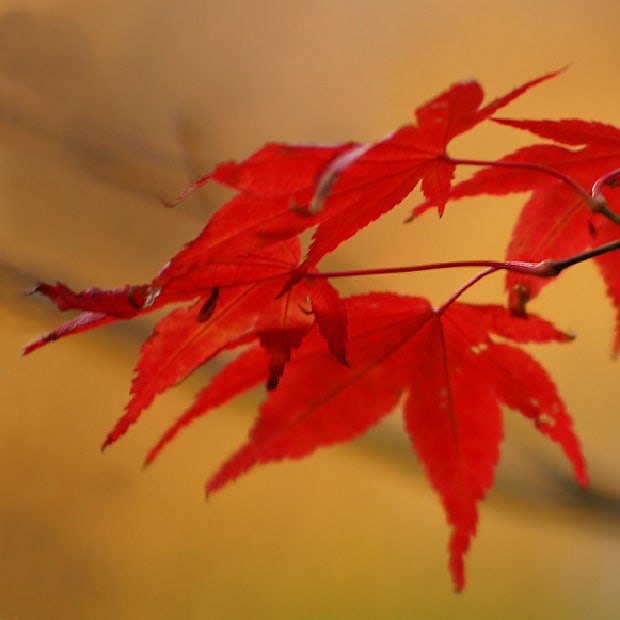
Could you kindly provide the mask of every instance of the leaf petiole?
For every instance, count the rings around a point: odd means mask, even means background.
[[[484,160],[452,158],[446,155],[444,160],[454,165],[468,165],[484,167],[510,168],[535,171],[552,176],[562,181],[574,190],[593,213],[599,213],[620,226],[620,216],[610,209],[601,190],[603,186],[615,187],[620,181],[620,169],[613,170],[600,178],[595,182],[589,194],[580,184],[571,177],[559,171],[549,167],[531,162],[488,161]]]
[[[591,191],[592,199],[600,202],[601,206],[599,212],[612,221],[620,226],[620,216],[612,210],[610,210],[602,193],[602,188],[605,186],[613,188],[613,187],[617,187],[620,182],[620,169],[615,169],[599,178],[593,185]]]
[[[593,212],[601,212],[601,208],[600,199],[597,199],[589,193],[575,180],[562,172],[546,166],[532,162],[479,160],[475,159],[465,159],[453,158],[446,155],[445,161],[454,165],[468,165],[482,167],[511,168],[521,170],[528,170],[538,172],[552,176],[560,180],[573,189]]]
[[[500,269],[497,267],[489,267],[474,276],[459,288],[438,308],[434,311],[437,315],[441,315],[467,290],[473,286],[484,277]]]

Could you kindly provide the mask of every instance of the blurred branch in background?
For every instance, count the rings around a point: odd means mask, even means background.
[[[160,198],[161,187],[176,187],[179,183],[178,159],[173,156],[164,156],[140,144],[132,144],[128,137],[117,134],[104,115],[97,117],[105,108],[105,97],[97,102],[97,96],[103,87],[97,83],[99,72],[95,62],[95,54],[87,40],[80,40],[75,30],[56,17],[19,10],[3,15],[0,19],[0,138],[4,144],[28,152],[42,164],[47,160],[63,160],[80,171],[131,193],[153,200]],[[37,169],[32,168],[32,181],[36,183]]]
[[[162,197],[157,188],[178,186],[181,174],[173,172],[179,165],[172,157],[167,161],[159,154],[145,153],[143,149],[132,145],[121,136],[112,136],[107,128],[86,124],[84,120],[67,118],[47,107],[46,103],[32,94],[4,81],[0,81],[0,138],[5,145],[12,144],[17,148],[27,150],[38,159],[64,160],[67,165],[102,182],[111,184],[115,187],[150,200],[158,200]],[[36,170],[32,170],[33,182],[36,182]]]
[[[573,479],[568,466],[536,451],[525,438],[513,436],[509,432],[502,446],[496,479],[492,491],[493,505],[513,512],[517,510],[522,512],[523,518],[534,518],[531,510],[537,510],[539,515],[547,515],[550,520],[555,522],[559,519],[589,523],[599,531],[612,531],[618,534],[620,526],[620,496],[616,490],[619,485],[608,477],[608,488],[603,488],[595,482],[584,491]],[[411,447],[401,429],[395,425],[386,424],[355,444],[374,458],[381,458],[397,467],[414,469],[412,465]],[[414,471],[421,473],[417,463]],[[506,411],[506,416],[512,415],[510,411]]]

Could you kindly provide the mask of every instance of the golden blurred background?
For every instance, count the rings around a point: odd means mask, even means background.
[[[524,81],[570,63],[567,73],[533,90],[506,110],[513,117],[584,117],[620,125],[618,71],[620,4],[615,0],[432,1],[138,0],[87,2],[80,0],[0,1],[0,271],[2,328],[0,382],[3,405],[0,426],[0,620],[317,619],[400,618],[609,619],[620,617],[620,439],[618,367],[609,357],[613,315],[597,273],[589,264],[572,269],[544,292],[531,308],[580,334],[571,345],[531,348],[552,373],[572,412],[590,466],[591,490],[578,491],[559,452],[510,411],[496,486],[482,505],[479,532],[467,559],[468,583],[464,594],[454,595],[447,570],[447,527],[438,501],[421,475],[396,416],[354,444],[323,450],[304,461],[263,467],[205,502],[201,489],[207,476],[244,439],[260,396],[259,392],[220,409],[181,434],[155,465],[142,472],[142,457],[163,430],[189,403],[208,375],[204,370],[159,400],[122,441],[101,455],[98,447],[126,402],[134,362],[153,321],[141,320],[74,337],[22,359],[20,347],[64,318],[45,302],[22,295],[35,281],[63,281],[75,288],[145,281],[200,228],[225,195],[209,186],[176,210],[161,206],[193,177],[220,160],[245,156],[266,141],[321,142],[374,139],[412,118],[412,109],[457,80],[474,76],[492,98]],[[414,201],[402,206],[329,257],[331,267],[395,265],[461,258],[500,258],[523,196],[450,205],[441,223],[432,213],[409,227],[400,224]],[[340,283],[345,290],[394,289],[441,301],[468,276],[462,271]],[[495,156],[524,143],[525,138],[491,125],[455,143],[454,155]],[[498,302],[503,298],[500,276],[473,289],[468,300]]]

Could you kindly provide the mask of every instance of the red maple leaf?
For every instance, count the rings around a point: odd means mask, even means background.
[[[331,162],[319,181],[316,192],[309,206],[310,213],[322,212],[320,221],[304,264],[313,266],[325,255],[359,230],[397,205],[421,183],[422,191],[429,201],[443,211],[449,196],[451,182],[456,167],[448,157],[447,148],[451,140],[479,124],[536,84],[555,76],[559,72],[553,72],[524,84],[482,107],[484,91],[478,82],[474,80],[457,83],[416,110],[416,124],[405,125],[377,142],[355,146],[338,156]]]
[[[340,365],[329,353],[315,330],[294,353],[277,390],[268,394],[247,442],[211,478],[206,487],[209,494],[260,463],[307,456],[318,447],[349,440],[362,433],[394,409],[405,395],[403,407],[406,430],[435,490],[440,494],[452,531],[450,546],[450,567],[457,589],[464,585],[463,557],[477,526],[477,504],[492,483],[502,435],[501,403],[532,419],[538,429],[559,443],[572,463],[579,483],[586,484],[585,464],[566,409],[547,373],[533,358],[520,349],[496,341],[493,335],[519,342],[566,341],[570,338],[539,317],[521,318],[498,306],[477,306],[455,303],[443,312],[433,309],[425,299],[404,297],[388,293],[373,293],[346,299],[349,328],[348,352],[351,367]],[[264,380],[264,352],[254,346],[224,368],[197,397],[193,406],[167,432],[147,456],[148,463],[184,427],[205,412]]]
[[[618,237],[618,225],[599,213],[593,213],[574,187],[558,176],[551,175],[548,171],[558,171],[588,191],[598,179],[620,167],[620,129],[605,124],[572,119],[545,121],[494,119],[499,123],[531,132],[543,138],[553,140],[561,144],[538,144],[522,148],[484,168],[451,190],[450,198],[455,199],[486,193],[494,195],[531,191],[531,196],[521,211],[513,230],[506,254],[506,260],[522,260],[533,262],[550,258],[558,259],[574,255]],[[616,252],[602,255],[594,258],[606,282],[608,293],[617,311],[615,350],[620,349],[620,257]],[[509,272],[506,277],[506,288],[511,294],[511,306],[522,310],[525,302],[537,296],[551,279]],[[620,214],[620,195],[611,191],[606,198],[608,207]],[[428,201],[414,211],[417,216],[432,206]],[[527,164],[519,168],[518,163]]]
[[[25,354],[60,337],[154,310],[167,303],[192,300],[189,306],[176,309],[159,321],[142,348],[126,411],[104,441],[104,447],[117,440],[152,402],[156,395],[176,384],[225,349],[233,349],[257,339],[267,353],[267,381],[269,389],[275,388],[293,349],[297,347],[315,322],[333,355],[342,363],[346,363],[346,312],[336,290],[324,279],[309,274],[279,297],[283,284],[297,267],[300,256],[299,241],[295,238],[286,242],[270,245],[256,261],[247,256],[245,262],[222,262],[216,265],[180,262],[179,275],[175,271],[177,264],[174,257],[150,285],[104,290],[93,288],[75,293],[61,283],[54,286],[40,284],[34,290],[47,296],[62,310],[79,309],[85,312],[25,347]]]
[[[544,186],[535,189],[529,202],[525,205],[515,226],[507,252],[507,259],[518,259],[528,255],[530,260],[546,257],[561,257],[573,255],[616,238],[620,230],[616,223],[598,213],[591,213],[583,202],[568,186],[557,179],[553,183],[548,179]],[[570,145],[565,162],[544,162],[550,167],[568,174],[585,188],[589,190],[598,179],[620,167],[620,129],[605,124],[572,119],[553,121],[513,121],[505,119],[497,120],[501,123],[530,131],[542,137]],[[620,352],[620,256],[616,251],[598,256],[593,259],[605,281],[608,294],[615,308],[616,320],[614,351]],[[535,297],[549,280],[529,278],[515,274],[507,274],[506,286],[509,291],[524,291],[528,299]],[[620,214],[620,195],[612,191],[606,195],[607,206],[614,211]],[[554,145],[540,145],[540,149],[549,148]],[[550,221],[555,215],[555,221]]]

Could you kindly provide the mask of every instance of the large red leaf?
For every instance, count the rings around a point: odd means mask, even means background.
[[[331,162],[318,184],[316,193],[310,205],[311,213],[321,212],[321,220],[314,236],[311,248],[306,259],[306,265],[314,265],[327,253],[362,228],[401,202],[421,181],[423,191],[428,200],[442,211],[448,198],[455,165],[448,159],[447,148],[452,139],[480,123],[535,85],[556,75],[556,71],[531,81],[481,107],[484,94],[481,85],[474,81],[459,82],[416,110],[416,124],[404,126],[375,143],[361,145],[344,152]]]
[[[404,392],[405,427],[432,483],[441,498],[452,529],[450,548],[450,568],[457,588],[464,584],[463,556],[476,529],[478,503],[492,483],[502,432],[500,403],[516,409],[535,422],[536,427],[560,445],[572,463],[579,482],[586,484],[585,464],[567,412],[546,372],[525,351],[494,341],[492,334],[518,342],[566,341],[570,338],[537,316],[518,317],[502,307],[453,304],[443,314],[434,310],[425,299],[375,293],[346,299],[349,328],[348,353],[350,367],[341,365],[326,349],[317,329],[308,335],[294,353],[277,389],[269,394],[247,441],[206,484],[209,494],[260,463],[307,456],[318,447],[353,439],[395,408]],[[259,382],[266,372],[255,365],[264,354],[253,348],[219,373],[197,399],[195,405],[166,433],[148,457],[150,461],[181,428],[216,405]]]
[[[291,354],[316,321],[328,347],[341,363],[346,363],[346,312],[337,292],[326,280],[309,275],[301,279],[283,295],[278,294],[299,262],[299,241],[294,238],[268,247],[255,259],[213,265],[196,263],[177,270],[174,259],[154,280],[155,285],[104,290],[93,288],[75,293],[64,285],[38,285],[37,290],[55,302],[62,309],[82,309],[83,313],[27,346],[26,353],[53,340],[123,318],[151,311],[167,303],[191,300],[190,306],[176,309],[159,321],[142,347],[131,390],[131,397],[125,412],[105,439],[104,447],[117,440],[152,402],[157,395],[176,384],[222,351],[257,340],[268,354],[268,388],[276,387]]]

